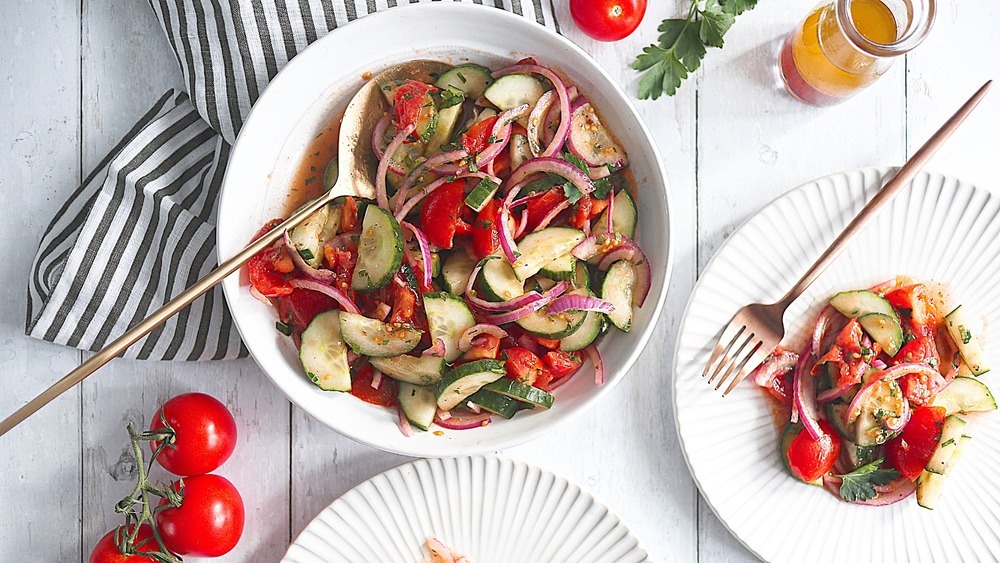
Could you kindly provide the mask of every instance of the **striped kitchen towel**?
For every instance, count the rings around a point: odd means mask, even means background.
[[[33,263],[29,283],[26,333],[33,337],[86,350],[99,350],[215,267],[215,205],[231,146],[254,101],[283,65],[311,42],[356,18],[401,4],[432,0],[149,0],[180,63],[188,93],[166,92],[69,198],[46,229]],[[125,356],[139,359],[186,360],[228,359],[246,355],[219,286],[133,346]],[[551,0],[468,0],[475,3],[511,11],[558,30]]]

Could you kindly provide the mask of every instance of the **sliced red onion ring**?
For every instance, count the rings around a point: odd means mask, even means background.
[[[885,506],[893,504],[908,497],[914,493],[916,485],[904,477],[892,482],[888,485],[889,491],[882,493],[881,491],[878,496],[873,499],[862,501],[853,501],[852,504],[857,504],[871,506]],[[838,498],[842,498],[840,495],[840,489],[843,479],[830,475],[823,476],[823,486]]]
[[[607,271],[614,262],[621,260],[631,261],[635,258],[638,248],[635,244],[629,243],[622,243],[621,245],[605,254],[598,264],[598,269],[602,271]]]
[[[433,345],[424,351],[421,355],[423,356],[427,356],[444,357],[446,353],[446,346],[442,338],[435,338],[433,341]]]
[[[884,361],[880,359],[876,359],[871,364],[873,368],[882,370],[886,368],[887,366]]]
[[[817,401],[821,403],[832,401],[842,396],[855,385],[850,379],[847,379],[836,387],[820,392],[817,396]]]
[[[516,340],[519,345],[537,356],[542,357],[548,352],[541,345],[526,334],[519,335]]]
[[[384,302],[380,302],[377,306],[374,313],[376,318],[384,322],[388,317],[391,312],[391,306]]]
[[[880,422],[889,432],[898,432],[902,430],[910,419],[912,412],[909,401],[904,399],[902,402],[903,411],[900,417],[881,419]],[[891,419],[895,421],[894,423],[890,423]]]
[[[565,199],[554,207],[546,214],[532,232],[536,232],[545,228],[549,225],[551,221],[555,219],[557,215],[566,209],[570,207],[570,200]]]
[[[528,305],[542,298],[540,294],[534,291],[528,292],[521,295],[510,300],[498,302],[487,301],[479,297],[474,290],[474,283],[481,270],[481,266],[477,265],[474,269],[470,277],[465,293],[466,300],[471,304],[484,311],[493,312],[506,312],[515,310]]]
[[[251,296],[252,296],[259,301],[271,307],[271,301],[265,296],[251,284],[249,289]]]
[[[378,370],[374,370],[372,379],[371,384],[371,388],[378,390],[380,387],[382,382],[383,376],[382,372]]]
[[[588,174],[591,179],[596,180],[604,178],[610,176],[612,170],[607,166],[588,166],[589,170]],[[608,216],[611,216],[610,212]]]
[[[527,104],[513,108],[501,114],[494,125],[490,138],[494,140],[475,156],[476,168],[484,168],[496,158],[506,148],[511,136],[511,124],[522,116],[527,114],[530,108]],[[468,172],[471,167],[467,164],[456,163],[439,165],[431,168],[433,172],[441,174],[454,174]]]
[[[942,377],[940,373],[926,365],[917,363],[902,363],[879,372],[872,376],[866,384],[862,386],[858,393],[851,402],[847,412],[847,419],[848,423],[853,423],[861,413],[862,407],[864,403],[869,397],[875,386],[880,382],[886,380],[895,380],[903,376],[911,373],[915,373],[926,376],[930,378],[938,377]]]
[[[411,425],[405,414],[400,406],[397,406],[398,416],[398,423],[401,433],[406,437],[411,437],[414,433]]]
[[[505,324],[513,322],[530,314],[540,309],[565,292],[569,287],[569,282],[563,281],[557,284],[541,295],[539,299],[517,309],[512,311],[488,316],[486,320],[495,324]]]
[[[756,385],[766,388],[771,386],[774,379],[796,368],[800,356],[794,352],[784,351],[781,354],[774,355],[755,370],[752,374],[753,380]]]
[[[570,163],[560,158],[548,156],[543,156],[524,163],[515,171],[511,175],[508,180],[509,185],[516,186],[532,175],[540,172],[555,174],[564,178],[570,182],[582,192],[588,194],[594,191],[594,184],[588,175]]]
[[[546,92],[539,98],[531,112],[528,119],[527,133],[528,145],[533,156],[538,157],[543,150],[541,145],[539,133],[546,115],[549,111],[552,105],[556,100],[557,94],[554,89]]]
[[[511,222],[510,212],[505,203],[501,206],[498,218],[500,222],[498,226],[498,232],[500,244],[506,258],[511,264],[515,263],[517,259],[516,250],[516,244],[513,238],[513,234],[510,228],[510,220]]]
[[[434,168],[443,164],[463,159],[468,156],[468,152],[463,149],[451,151],[434,155],[414,168],[404,180],[399,189],[399,193],[408,194],[411,189],[420,182],[423,176]]]
[[[811,346],[814,356],[821,353],[823,339],[836,311],[831,306],[827,305],[819,314],[813,328],[812,337],[812,342]]]
[[[472,401],[467,401],[466,406],[469,410],[477,415],[482,413],[482,409],[477,405],[476,404],[471,402]]]
[[[595,384],[602,385],[605,383],[605,376],[604,365],[600,354],[597,348],[594,344],[590,344],[582,350],[583,355],[594,364],[595,372]]]
[[[542,66],[527,64],[519,64],[500,69],[492,74],[494,79],[504,75],[517,73],[526,74],[536,74],[544,77],[552,83],[559,100],[560,116],[560,122],[552,139],[540,156],[550,156],[561,150],[567,139],[569,133],[571,116],[569,93],[562,79],[552,70]]]
[[[798,418],[813,439],[818,440],[825,434],[819,425],[820,416],[818,406],[816,402],[816,385],[815,378],[811,375],[812,359],[811,349],[807,349],[800,357],[793,379],[793,393],[795,404],[795,409],[798,413]]]
[[[390,164],[391,157],[407,138],[416,128],[416,124],[414,123],[399,131],[387,147],[385,152],[380,160],[376,173],[376,199],[379,206],[388,210],[389,208],[386,185],[386,177]]]
[[[432,260],[428,240],[422,231],[415,226],[405,221],[401,221],[401,226],[410,230],[416,239],[421,253],[423,280],[423,285],[428,288],[432,282]]]
[[[498,326],[489,324],[477,324],[463,331],[458,343],[458,348],[462,353],[466,352],[472,348],[472,343],[475,337],[484,334],[488,334],[502,339],[508,336],[508,333]]]
[[[528,210],[522,210],[521,215],[516,228],[514,235],[515,240],[519,239],[525,234],[528,222]]]
[[[582,295],[565,295],[556,299],[549,304],[547,311],[554,314],[563,312],[568,310],[591,311],[606,313],[612,312],[615,308],[613,304],[599,298]]]
[[[323,270],[317,269],[308,264],[299,253],[297,247],[291,239],[287,229],[283,234],[283,239],[286,252],[289,254],[297,268],[310,278],[321,282],[325,284],[331,284],[335,282],[336,278],[336,274],[329,270]]]
[[[610,233],[606,232],[593,234],[582,241],[570,252],[577,258],[583,260],[588,260],[596,256],[603,256],[627,242],[632,242],[620,233]]]
[[[311,290],[328,296],[337,301],[342,310],[360,315],[360,311],[354,302],[344,293],[331,285],[326,284],[316,280],[301,278],[297,278],[289,281],[290,285],[296,288]]]
[[[438,425],[444,428],[454,430],[467,430],[488,425],[491,421],[491,414],[487,412],[470,417],[453,415],[446,419],[437,418],[435,421]]]
[[[379,145],[383,139],[386,132],[391,121],[388,114],[384,114],[382,118],[377,122],[372,135],[372,148],[380,162],[385,155],[385,149]],[[406,174],[406,170],[395,165],[390,157],[389,170],[398,175],[402,176]]]
[[[541,197],[545,195],[546,191],[540,191],[524,197],[515,200],[510,204],[510,209],[514,209],[523,205],[524,205],[530,201]]]
[[[452,415],[449,411],[445,411],[437,408],[435,420],[446,420],[450,419]]]

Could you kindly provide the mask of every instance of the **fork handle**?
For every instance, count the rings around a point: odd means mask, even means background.
[[[993,84],[990,79],[911,157],[869,202],[780,301],[786,307],[798,298],[833,261],[843,252],[851,238],[867,225],[874,217],[893,197],[900,189],[909,184],[944,143],[948,140],[982,100]]]

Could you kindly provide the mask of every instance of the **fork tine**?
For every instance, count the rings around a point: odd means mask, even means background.
[[[734,322],[730,322],[721,335],[703,372],[702,377],[706,377],[714,364],[728,352],[745,329],[745,326],[738,324]]]
[[[756,336],[756,334],[751,333],[748,337],[738,353],[734,355],[727,369],[715,387],[716,390],[720,389],[725,382],[730,378],[730,375],[737,373],[745,364],[755,351],[759,349],[762,343]]]
[[[749,329],[745,326],[740,332],[738,339],[741,343],[734,351],[731,345],[730,351],[726,353],[708,382],[710,386],[728,365],[731,371],[731,362],[736,358],[740,357],[748,343],[753,342],[754,334],[749,334]]]
[[[748,358],[727,388],[723,393],[724,398],[755,369],[763,362],[767,355],[774,351],[766,349],[763,345],[759,345]]]

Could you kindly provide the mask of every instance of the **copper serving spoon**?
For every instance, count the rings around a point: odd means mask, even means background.
[[[346,196],[373,199],[375,195],[374,179],[378,161],[370,147],[370,140],[376,123],[388,109],[388,104],[379,87],[389,81],[406,78],[433,82],[433,74],[444,72],[449,67],[444,63],[427,60],[415,60],[391,67],[369,80],[352,99],[345,112],[339,134],[338,157],[339,175],[335,184],[327,192],[298,211],[279,225],[255,241],[157,310],[1,422],[0,437],[45,405],[86,378],[147,334],[183,309],[238,269],[251,258],[281,238],[284,232],[298,226],[309,216],[338,197]]]

